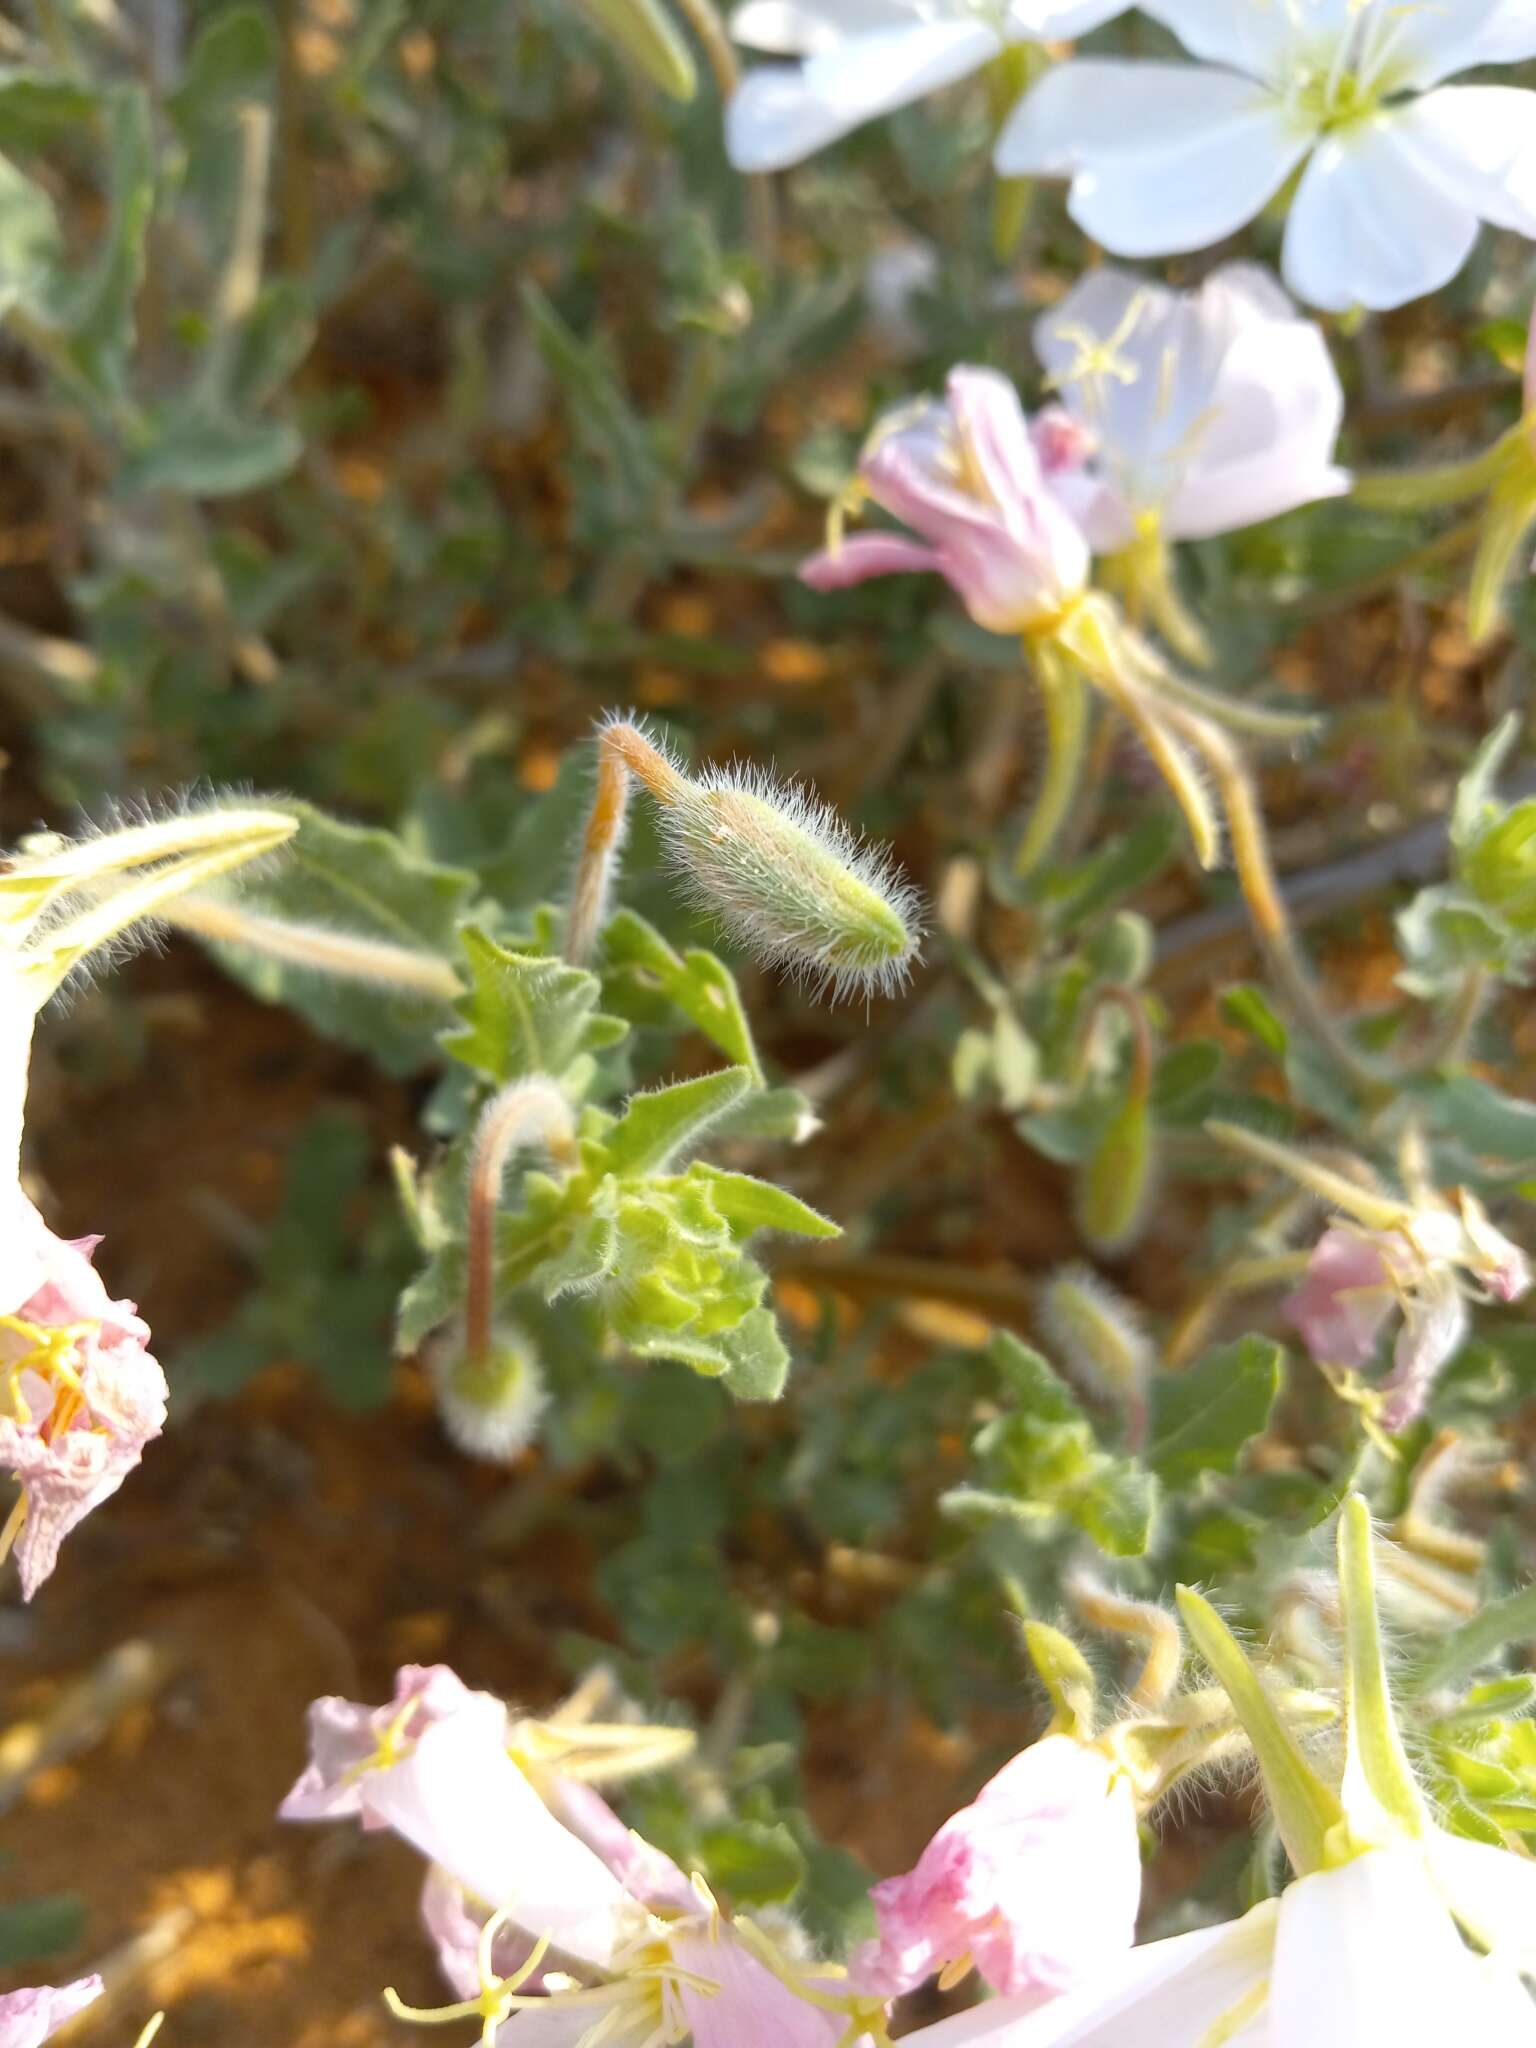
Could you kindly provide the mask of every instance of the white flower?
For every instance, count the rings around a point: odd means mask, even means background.
[[[1253,218],[1305,163],[1287,223],[1283,269],[1297,295],[1328,309],[1392,307],[1435,290],[1457,273],[1473,247],[1480,220],[1536,237],[1536,94],[1504,85],[1446,86],[1441,82],[1468,68],[1536,56],[1536,6],[1529,0],[1146,0],[1145,10],[1173,30],[1202,65],[1075,60],[1049,73],[1015,111],[999,139],[995,162],[1003,174],[1070,177],[1069,210],[1084,230],[1117,255],[1146,256],[1191,250],[1219,242]]]
[[[1213,274],[1197,292],[1173,292],[1109,267],[1094,270],[1035,324],[1035,346],[1069,413],[1092,436],[1094,455],[1086,470],[1056,479],[1098,554],[1127,549],[1153,524],[1166,540],[1198,539],[1232,531],[1348,489],[1349,477],[1332,459],[1344,412],[1343,392],[1321,330],[1303,317],[1267,272],[1252,265],[1229,265]]]
[[[1078,36],[1126,11],[1127,0],[922,0],[745,0],[731,18],[731,34],[746,47],[803,62],[766,67],[750,74],[727,108],[726,141],[731,161],[740,171],[772,171],[796,164],[868,121],[972,74],[1012,44]]]
[[[1536,2009],[1510,1963],[1476,1955],[1465,1943],[1428,1858],[1415,1847],[1377,1849],[1301,1878],[1239,1921],[1143,1946],[1089,1992],[1071,1994],[1030,2015],[1026,2000],[998,2000],[907,2037],[930,2048],[957,2048],[960,2043],[996,2043],[998,2048],[1221,2048],[1423,2048],[1462,2040],[1479,2048],[1525,2048],[1536,2041]],[[1492,1885],[1505,1912],[1531,1908],[1523,1858],[1489,1848],[1502,1867]]]

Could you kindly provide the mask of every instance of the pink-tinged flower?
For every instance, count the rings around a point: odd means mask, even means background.
[[[1094,445],[1085,471],[1060,487],[1098,554],[1128,550],[1150,526],[1167,541],[1204,538],[1236,530],[1349,489],[1349,477],[1332,459],[1344,416],[1344,395],[1321,329],[1302,317],[1271,275],[1253,264],[1230,264],[1212,274],[1197,291],[1176,292],[1110,267],[1093,270],[1034,325],[1036,351],[1062,395],[1064,413]]]
[[[887,574],[932,570],[945,576],[978,624],[1000,634],[1026,634],[1052,622],[1085,591],[1090,564],[1087,542],[1071,515],[1051,490],[1015,389],[1005,378],[991,370],[963,367],[950,372],[945,399],[904,407],[877,424],[861,457],[855,493],[878,504],[921,538],[879,532],[841,538],[803,565],[801,579],[817,590],[834,590]]]
[[[1424,1196],[1397,1226],[1375,1229],[1335,1226],[1326,1231],[1311,1256],[1303,1282],[1285,1302],[1285,1312],[1319,1365],[1355,1372],[1371,1363],[1382,1328],[1395,1309],[1403,1321],[1394,1346],[1392,1370],[1379,1385],[1379,1420],[1389,1431],[1405,1428],[1423,1412],[1439,1374],[1465,1342],[1470,1326],[1468,1293],[1507,1303],[1522,1297],[1532,1282],[1526,1255],[1494,1227],[1476,1199],[1463,1191],[1456,1207],[1435,1196]]]
[[[376,1773],[402,1760],[427,1729],[449,1718],[467,1714],[499,1742],[505,1740],[506,1710],[499,1698],[467,1688],[447,1666],[404,1666],[397,1672],[393,1699],[377,1709],[333,1695],[314,1700],[307,1714],[311,1758],[278,1810],[281,1819],[307,1821],[358,1816],[366,1829],[386,1825],[370,1810],[369,1795]]]
[[[90,1261],[99,1238],[68,1241],[56,1237],[17,1188],[4,1197],[9,1238],[5,1262],[6,1293],[0,1296],[0,1465],[20,1482],[22,1493],[0,1538],[0,1559],[14,1546],[23,1594],[28,1600],[53,1570],[63,1538],[91,1511],[114,1492],[164,1425],[168,1390],[162,1370],[147,1349],[150,1333],[130,1302],[112,1300]]]
[[[878,1883],[871,1893],[880,1933],[854,1960],[852,1974],[857,1984],[883,1999],[902,1995],[943,1970],[970,1960],[995,1992],[1024,2001],[1016,2010],[1027,2010],[1090,1980],[1130,1948],[1134,1938],[1142,1878],[1133,1787],[1104,1752],[1060,1734],[1045,1737],[1015,1758],[939,1830],[910,1873]]]
[[[61,1987],[36,1986],[0,1996],[0,2048],[39,2048],[69,2021],[101,1995],[103,1984],[99,1975],[91,1975]]]
[[[482,1938],[491,1912],[474,1906],[459,1883],[435,1864],[427,1871],[420,1902],[421,1923],[434,1944],[445,1981],[459,2000],[474,2000],[480,1988],[480,1961]],[[526,1967],[535,1945],[528,1937],[504,1924],[493,1935],[489,1963],[498,1977],[508,1978]],[[543,1987],[543,1973],[535,1968],[524,1980],[524,1989],[536,1991]]]
[[[478,1714],[463,1711],[425,1728],[400,1762],[368,1773],[368,1810],[454,1878],[476,1902],[506,1914],[510,1924],[535,1941],[545,1939],[564,1956],[606,1970],[645,1927],[646,1913],[597,1855],[556,1820],[505,1748],[505,1728]]]

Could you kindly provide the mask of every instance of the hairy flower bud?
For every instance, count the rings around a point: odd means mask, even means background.
[[[549,1398],[536,1350],[529,1336],[511,1324],[500,1324],[487,1351],[476,1356],[463,1344],[461,1332],[438,1340],[427,1353],[443,1424],[451,1440],[469,1456],[495,1463],[512,1463],[533,1441]]]
[[[1134,1430],[1145,1421],[1147,1388],[1154,1361],[1154,1351],[1135,1306],[1088,1267],[1080,1263],[1057,1271],[1047,1280],[1040,1299],[1040,1318],[1071,1372],[1093,1392],[1121,1406]]]
[[[568,914],[566,956],[579,964],[589,956],[601,921],[623,833],[630,776],[639,781],[656,802],[663,845],[698,908],[713,916],[762,963],[806,979],[835,998],[847,993],[887,993],[901,986],[919,949],[918,896],[882,850],[869,847],[815,793],[747,766],[711,767],[692,778],[634,723],[616,719],[601,730],[599,779]]]
[[[863,845],[832,808],[802,787],[781,783],[753,767],[710,768],[662,811],[662,840],[697,906],[714,915],[753,955],[769,966],[805,976],[835,998],[858,992],[888,993],[902,984],[918,948],[916,892],[897,876],[886,854]]]

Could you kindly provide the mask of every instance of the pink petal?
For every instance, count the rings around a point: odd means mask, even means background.
[[[941,561],[936,549],[897,535],[870,533],[851,536],[806,560],[799,572],[800,580],[814,590],[825,592],[851,587],[871,579],[894,574],[941,571]]]

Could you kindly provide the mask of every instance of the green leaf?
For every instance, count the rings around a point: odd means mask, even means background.
[[[73,365],[98,394],[117,393],[124,389],[135,336],[134,306],[144,266],[145,241],[154,202],[156,168],[151,111],[147,95],[137,87],[117,87],[108,95],[108,223],[90,262],[61,270],[50,296],[46,320],[66,336]]]
[[[1221,998],[1221,1011],[1227,1021],[1245,1032],[1267,1051],[1279,1059],[1284,1059],[1289,1045],[1289,1034],[1264,991],[1253,984],[1238,984],[1223,991]]]
[[[1202,1038],[1171,1048],[1158,1060],[1152,1088],[1152,1108],[1159,1121],[1198,1123],[1226,1059],[1220,1044]]]
[[[148,438],[124,465],[121,478],[126,489],[140,491],[167,490],[191,497],[221,497],[260,489],[289,473],[304,451],[303,436],[288,422],[243,420],[212,410],[204,399],[198,398],[166,409],[151,423]]]
[[[1472,845],[1486,827],[1496,822],[1502,812],[1497,793],[1497,783],[1520,732],[1520,717],[1512,711],[1487,735],[1458,784],[1450,821],[1450,840],[1458,851]]]
[[[612,1047],[626,1035],[628,1025],[597,1010],[601,986],[595,975],[553,958],[508,951],[477,926],[465,926],[459,934],[472,981],[472,990],[454,1004],[466,1027],[444,1033],[439,1040],[446,1052],[499,1085],[535,1072],[561,1078],[578,1058]]]
[[[1204,1471],[1234,1471],[1244,1446],[1267,1427],[1282,1381],[1283,1350],[1277,1344],[1256,1336],[1248,1336],[1207,1353],[1191,1368],[1162,1375],[1154,1384],[1148,1464],[1171,1492],[1194,1486]]]
[[[704,1877],[736,1906],[761,1906],[787,1903],[795,1894],[806,1876],[806,1857],[789,1828],[782,1823],[765,1823],[739,1819],[703,1832],[700,1843]]]
[[[240,5],[224,9],[203,26],[193,42],[179,86],[167,102],[170,113],[185,134],[201,126],[225,124],[243,102],[268,99],[275,89],[279,56],[278,36],[270,12],[263,7]]]
[[[1098,1133],[1075,1181],[1076,1218],[1087,1242],[1099,1253],[1114,1254],[1128,1247],[1139,1234],[1151,1188],[1156,1148],[1149,1096],[1144,1087],[1129,1087]]]
[[[790,1357],[772,1312],[764,1306],[751,1311],[726,1338],[727,1363],[721,1381],[736,1400],[759,1403],[779,1400],[788,1376]]]
[[[635,1179],[664,1172],[680,1152],[703,1136],[703,1132],[749,1091],[752,1079],[744,1067],[731,1067],[702,1077],[631,1097],[620,1120],[606,1133],[604,1141],[611,1170],[621,1176]]]
[[[1177,820],[1159,813],[1149,816],[1130,831],[1071,869],[1055,874],[1041,893],[1055,920],[1065,928],[1075,929],[1156,878],[1172,857],[1181,832]]]
[[[300,830],[268,868],[244,872],[236,884],[212,896],[241,912],[395,947],[448,982],[444,971],[456,952],[456,929],[474,886],[471,874],[419,859],[387,831],[340,823],[301,801],[270,804],[299,818]],[[405,1075],[426,1065],[431,1039],[447,1012],[447,992],[436,994],[333,976],[222,938],[203,942],[232,976],[261,999],[293,1008],[321,1033],[366,1051],[389,1072]]]
[[[589,457],[605,470],[621,500],[619,516],[643,519],[659,485],[660,469],[646,429],[625,395],[602,344],[586,341],[573,332],[537,285],[525,279],[521,289],[523,308],[542,358],[565,397],[573,431]]]
[[[1105,1452],[1075,1396],[1042,1356],[1009,1333],[997,1333],[988,1349],[1007,1406],[976,1438],[981,1484],[952,1490],[942,1501],[947,1513],[966,1519],[1010,1519],[1047,1532],[1064,1518],[1114,1556],[1142,1555],[1149,1544],[1157,1499],[1157,1480],[1137,1462]]]
[[[652,925],[627,908],[610,919],[601,939],[606,959],[614,968],[627,968],[639,979],[657,989],[735,1064],[746,1068],[756,1086],[763,1086],[764,1077],[735,979],[728,968],[713,955],[699,948],[680,956]]]
[[[5,158],[0,156],[0,317],[17,305],[36,311],[62,259],[63,241],[54,206],[46,191]]]
[[[749,1175],[695,1162],[688,1174],[707,1185],[715,1207],[732,1227],[733,1234],[742,1240],[759,1229],[819,1239],[835,1238],[842,1234],[839,1226],[785,1190]]]
[[[84,79],[25,67],[0,66],[0,149],[49,147],[57,142],[60,132],[78,132],[79,125],[96,113],[102,97],[98,88]]]
[[[0,1908],[0,1968],[14,1969],[74,1948],[83,1935],[87,1917],[85,1902],[76,1894],[66,1893],[19,1901]]]
[[[1420,1696],[1461,1682],[1482,1667],[1496,1660],[1509,1646],[1536,1641],[1536,1585],[1492,1602],[1460,1627],[1415,1658],[1402,1682],[1408,1696]]]
[[[659,0],[576,0],[579,7],[627,61],[653,85],[676,100],[689,101],[697,89],[697,76],[691,50]]]
[[[618,1234],[614,1218],[604,1214],[591,1214],[578,1220],[563,1247],[538,1266],[538,1281],[546,1302],[553,1302],[565,1294],[591,1292],[613,1275],[618,1259]]]
[[[1434,1085],[1425,1091],[1425,1105],[1432,1112],[1436,1127],[1457,1138],[1472,1154],[1524,1168],[1536,1163],[1536,1104],[1508,1096],[1474,1075],[1459,1075]]]

